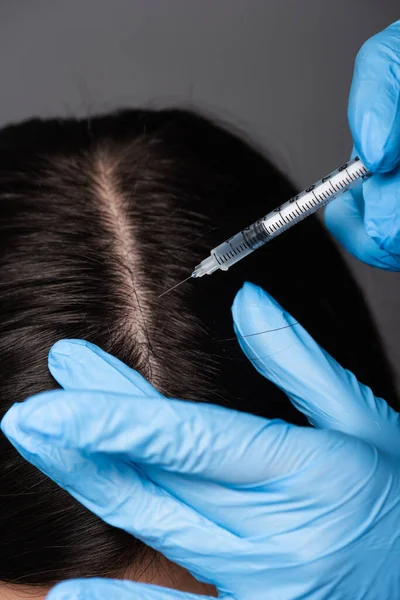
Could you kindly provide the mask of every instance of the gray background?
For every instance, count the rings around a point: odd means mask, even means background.
[[[3,1],[0,10],[0,45],[1,101],[0,122],[4,123],[36,115],[84,115],[125,105],[191,103],[221,116],[246,130],[269,151],[279,165],[300,186],[307,186],[347,158],[351,145],[346,119],[347,98],[355,55],[363,41],[399,17],[398,0],[190,0],[11,0]],[[352,260],[351,264],[368,297],[400,379],[399,319],[397,305],[400,283],[396,275],[376,271]]]

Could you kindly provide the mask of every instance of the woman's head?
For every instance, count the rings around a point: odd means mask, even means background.
[[[2,415],[12,403],[56,385],[47,370],[47,352],[59,338],[86,338],[138,370],[167,396],[224,404],[238,409],[300,423],[304,422],[282,393],[259,377],[242,356],[231,328],[230,303],[245,278],[262,285],[304,324],[317,341],[377,393],[393,399],[390,374],[360,293],[316,218],[308,220],[228,271],[198,280],[192,280],[160,298],[160,294],[185,277],[219,243],[294,194],[291,184],[260,154],[235,135],[191,112],[175,110],[156,111],[132,110],[86,120],[34,120],[0,132],[0,407]],[[99,520],[20,457],[3,436],[0,440],[0,524],[1,528],[0,581],[44,585],[69,577],[118,574],[147,562],[145,546]]]

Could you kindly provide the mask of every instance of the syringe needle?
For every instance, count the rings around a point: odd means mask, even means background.
[[[176,288],[187,281],[191,278],[192,278],[192,273],[190,276],[185,279],[179,282],[173,286],[162,293],[159,297],[160,298],[163,296]]]

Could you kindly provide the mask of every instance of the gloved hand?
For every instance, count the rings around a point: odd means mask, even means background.
[[[356,61],[348,108],[349,123],[355,146],[355,152],[375,175],[353,191],[348,192],[330,204],[325,211],[325,219],[327,227],[347,251],[368,264],[385,269],[399,271],[400,267],[400,20],[368,40],[359,51]]]
[[[261,375],[275,382],[316,428],[304,428],[211,405],[165,399],[137,373],[91,344],[80,341],[61,341],[54,346],[48,359],[51,372],[65,390],[45,392],[11,408],[2,421],[2,430],[23,455],[105,521],[131,533],[188,570],[199,579],[215,585],[224,600],[300,600],[376,600],[392,600],[400,596],[400,436],[399,415],[323,351],[299,324],[260,288],[246,283],[232,305],[235,328],[241,347]],[[195,600],[195,596],[144,584],[96,579],[63,582],[53,589],[48,599]]]

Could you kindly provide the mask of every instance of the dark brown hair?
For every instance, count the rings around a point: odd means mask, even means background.
[[[34,393],[56,387],[47,369],[47,354],[52,344],[62,338],[86,338],[140,371],[167,396],[218,403],[270,417],[280,417],[296,423],[305,423],[281,392],[258,376],[242,355],[233,334],[230,307],[234,295],[246,278],[264,287],[295,316],[332,355],[378,393],[394,403],[392,379],[362,295],[320,223],[312,217],[227,272],[188,282],[160,299],[159,294],[188,275],[210,249],[294,194],[293,186],[266,158],[237,136],[201,116],[182,110],[130,110],[86,120],[34,120],[2,130],[0,141],[0,411]],[[2,435],[0,439],[0,581],[46,585],[70,577],[112,574],[139,561],[144,545],[99,520],[24,460]]]

